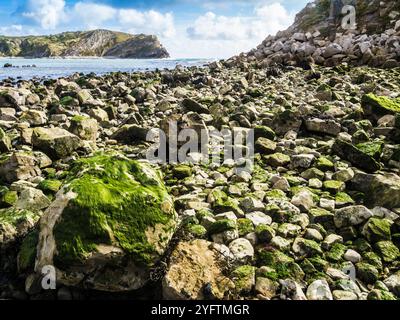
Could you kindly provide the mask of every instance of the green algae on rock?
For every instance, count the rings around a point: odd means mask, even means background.
[[[78,160],[73,166],[67,179],[65,187],[57,194],[57,198],[45,213],[40,225],[37,266],[41,266],[54,262],[55,266],[63,271],[64,283],[78,284],[86,273],[94,272],[93,267],[96,260],[96,270],[92,285],[99,290],[110,291],[134,290],[142,286],[148,281],[148,269],[161,258],[176,228],[177,218],[173,206],[173,202],[161,180],[160,174],[147,164],[126,158],[120,155],[104,154]],[[78,264],[82,274],[79,276],[68,273]],[[55,247],[48,248],[50,242]]]
[[[33,212],[26,210],[20,210],[13,208],[9,208],[5,209],[0,209],[0,248],[11,243],[19,238],[23,237],[32,229],[39,219],[40,213]]]
[[[353,145],[352,144],[340,139],[337,139],[332,147],[332,151],[336,154],[343,159],[347,160],[355,166],[360,168],[368,172],[373,172],[377,171],[381,169],[381,165],[370,155],[362,150]]]
[[[382,96],[378,96],[371,93],[363,96],[362,99],[362,105],[367,114],[376,113],[380,115],[390,113],[400,113],[400,98],[392,99],[388,97]]]

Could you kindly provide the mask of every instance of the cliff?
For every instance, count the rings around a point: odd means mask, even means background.
[[[400,1],[358,0],[317,0],[310,3],[298,13],[293,24],[286,30],[278,32],[275,36],[268,36],[258,47],[242,57],[249,62],[255,62],[264,67],[277,64],[299,66],[308,66],[314,63],[329,67],[335,66],[343,62],[353,65],[368,65],[374,67],[385,67],[390,68],[400,66]],[[349,15],[353,11],[354,25],[343,25],[343,21],[350,22]],[[354,11],[341,10],[347,5],[351,5]]]
[[[12,37],[0,36],[0,56],[27,57],[36,58],[77,56],[86,57],[90,56],[103,57],[128,58],[136,58],[140,59],[151,58],[165,58],[169,57],[169,53],[162,45],[156,36],[150,35],[133,35],[125,33],[106,30],[96,30],[84,32],[65,32],[57,35],[41,36]]]

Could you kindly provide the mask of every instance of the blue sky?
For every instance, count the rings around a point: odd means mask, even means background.
[[[65,31],[88,30],[99,28],[104,28],[132,33],[139,33],[156,34],[174,58],[186,58],[190,57],[203,58],[224,58],[247,51],[256,46],[268,35],[286,28],[293,22],[295,14],[311,0],[152,0],[0,0],[0,34],[6,35],[49,34]]]

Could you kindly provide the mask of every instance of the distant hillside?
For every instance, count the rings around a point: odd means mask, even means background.
[[[0,36],[0,56],[27,57],[34,58],[75,56],[86,57],[90,56],[103,57],[130,58],[146,59],[147,58],[165,58],[169,57],[169,53],[162,45],[156,36],[150,35],[132,35],[127,33],[117,32],[106,30],[96,30],[84,32],[65,32],[57,35],[41,36],[12,37]]]

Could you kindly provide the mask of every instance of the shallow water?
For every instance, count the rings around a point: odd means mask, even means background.
[[[31,79],[35,77],[40,78],[56,78],[70,75],[77,72],[86,74],[91,73],[102,74],[119,71],[126,72],[153,70],[158,69],[174,69],[177,65],[190,66],[201,66],[211,61],[204,59],[150,59],[146,60],[130,59],[115,59],[93,58],[77,59],[73,58],[59,59],[44,58],[42,59],[6,58],[0,58],[0,80],[8,78]],[[3,68],[5,63],[10,63],[16,67],[10,68]],[[37,67],[25,67],[34,65]]]

